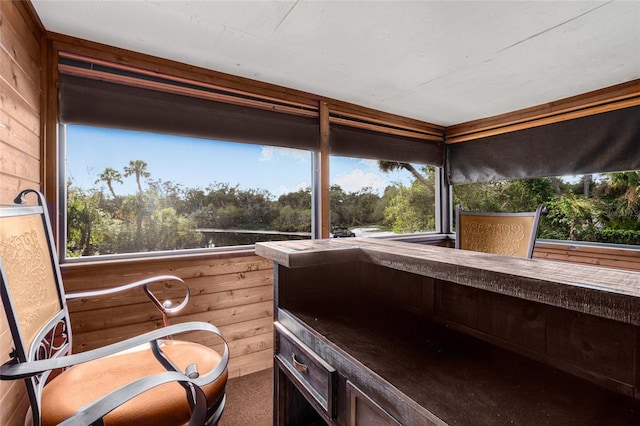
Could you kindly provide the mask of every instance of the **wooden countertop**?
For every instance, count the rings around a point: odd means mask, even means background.
[[[585,313],[640,326],[640,273],[536,259],[526,259],[379,239],[365,238],[346,238],[342,239],[306,240],[256,243],[256,253],[288,268],[362,261],[472,287]]]

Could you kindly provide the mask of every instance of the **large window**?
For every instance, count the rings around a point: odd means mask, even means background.
[[[250,245],[258,241],[307,238],[324,232],[327,205],[311,205],[321,192],[314,193],[327,178],[316,170],[321,143],[321,105],[242,92],[168,74],[150,74],[146,70],[61,52],[59,94],[60,141],[65,160],[60,171],[62,192],[66,195],[65,215],[66,257]],[[353,233],[374,235],[431,231],[435,229],[435,169],[412,163],[416,161],[442,166],[444,150],[439,129],[406,129],[330,112],[329,148],[335,157],[331,158],[331,226]]]
[[[349,157],[331,156],[330,209],[332,234],[339,237],[350,236],[383,236],[421,232],[432,232],[436,230],[436,168],[424,165],[391,161],[373,160]]]
[[[61,133],[66,144],[67,257],[243,245],[258,241],[311,238],[311,156],[309,151],[278,147],[236,143],[67,124]]]
[[[546,207],[546,213],[542,215],[538,232],[538,238],[623,244],[640,245],[640,170],[627,172],[517,180],[496,182],[454,185],[453,190],[454,203],[462,205],[465,209],[473,211],[532,211],[542,202]]]

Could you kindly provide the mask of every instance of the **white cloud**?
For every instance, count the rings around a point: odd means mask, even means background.
[[[296,192],[300,190],[305,189],[309,187],[308,183],[303,182],[301,183],[297,183],[299,184],[293,186],[289,186],[281,185],[274,189],[273,193],[277,197],[281,196],[281,195],[289,193]]]
[[[382,193],[387,184],[387,182],[378,174],[371,172],[366,172],[361,169],[355,169],[347,173],[339,176],[335,180],[335,184],[339,185],[345,192],[355,192],[367,187],[371,187],[375,192]]]
[[[362,166],[370,169],[379,170],[378,165],[378,160],[366,159],[359,159],[358,164],[362,165]]]
[[[306,162],[310,160],[310,155],[308,151],[301,150],[288,148],[268,146],[263,146],[260,153],[259,161],[272,161],[280,157],[285,157],[292,158],[297,161],[302,162]]]

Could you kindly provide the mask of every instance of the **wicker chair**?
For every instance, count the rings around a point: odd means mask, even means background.
[[[464,212],[459,204],[456,208],[456,235],[455,248],[459,249],[490,253],[527,258],[532,257],[537,231],[539,219],[544,206],[539,204],[535,212],[513,213],[490,213]]]
[[[10,361],[0,368],[1,380],[25,379],[31,409],[26,420],[36,425],[86,425],[93,424],[116,425],[188,425],[217,424],[224,408],[229,354],[228,346],[215,326],[202,322],[193,322],[167,326],[133,338],[83,353],[71,354],[71,332],[67,300],[82,297],[100,296],[141,286],[161,312],[166,323],[167,315],[181,309],[188,302],[188,287],[183,301],[175,307],[171,302],[160,303],[148,286],[153,282],[173,282],[185,285],[180,278],[168,275],[155,277],[111,289],[65,295],[45,201],[41,194],[27,189],[15,200],[20,203],[25,195],[32,192],[38,196],[38,206],[0,206],[0,262],[2,298],[14,344]],[[173,340],[171,336],[190,331],[209,332],[218,335],[224,345],[223,355],[202,345],[185,341]]]

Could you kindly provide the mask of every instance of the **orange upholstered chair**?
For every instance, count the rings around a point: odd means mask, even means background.
[[[171,302],[160,303],[148,286],[152,282],[175,282],[184,284],[180,278],[168,275],[155,277],[111,289],[65,295],[45,204],[42,194],[27,189],[15,200],[20,201],[27,193],[34,192],[38,198],[38,206],[0,206],[0,265],[2,298],[15,348],[11,349],[10,361],[0,368],[1,380],[25,380],[31,407],[27,417],[36,425],[88,425],[93,424],[116,425],[188,425],[217,424],[224,407],[229,353],[228,346],[215,326],[202,322],[195,322],[166,326],[137,337],[83,353],[71,354],[71,329],[66,301],[72,298],[98,296],[142,286],[165,317],[186,305],[189,295],[187,286],[184,300],[175,307]],[[203,331],[219,335],[225,349],[221,355],[212,349],[192,342],[174,340],[171,336],[190,331]]]
[[[539,220],[543,205],[539,205],[535,212],[513,213],[490,213],[464,212],[459,204],[456,208],[456,237],[455,248],[460,249],[527,258],[532,258]]]

